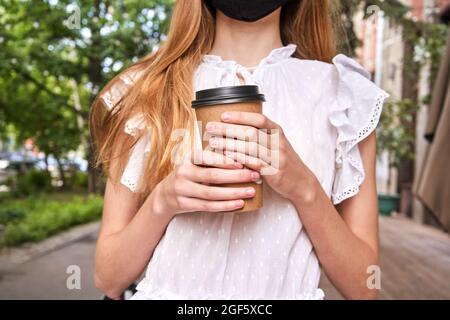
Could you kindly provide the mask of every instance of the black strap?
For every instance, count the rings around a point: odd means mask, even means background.
[[[132,283],[121,295],[119,300],[125,300],[125,294],[128,292],[130,292],[132,296],[133,295],[137,292],[136,285],[137,287],[136,283]],[[101,298],[101,300],[115,300],[117,299],[113,299],[105,295],[104,294]]]

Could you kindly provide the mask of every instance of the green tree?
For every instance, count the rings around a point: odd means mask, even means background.
[[[355,55],[355,50],[360,44],[360,39],[357,38],[354,28],[353,19],[356,13],[361,11],[364,12],[364,18],[366,19],[375,14],[380,10],[384,12],[385,16],[395,23],[400,25],[405,23],[408,21],[405,17],[406,13],[411,9],[398,0],[391,0],[387,1],[381,0],[340,0],[340,6],[341,16],[344,34],[340,44],[340,51],[351,56]]]
[[[122,69],[154,50],[164,36],[171,10],[173,0],[109,0],[81,1],[59,0],[3,0],[0,5],[0,124],[13,124],[17,131],[19,141],[32,137],[39,149],[60,159],[66,155],[68,151],[77,149],[82,144],[90,164],[93,163],[93,153],[89,139],[87,120],[90,106],[100,89]],[[89,190],[94,192],[97,187],[97,172],[90,166]]]

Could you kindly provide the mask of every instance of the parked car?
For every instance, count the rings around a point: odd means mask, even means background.
[[[35,168],[36,162],[35,160],[17,161],[13,161],[6,159],[0,159],[0,192],[5,192],[9,191],[8,184],[10,180],[15,178],[18,174],[23,173]]]

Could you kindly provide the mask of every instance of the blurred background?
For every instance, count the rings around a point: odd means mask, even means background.
[[[93,153],[89,139],[88,122],[89,108],[99,90],[121,70],[154,50],[165,37],[174,0],[97,0],[89,1],[49,0],[0,0],[0,299],[100,299],[101,293],[94,288],[93,277],[95,243],[101,214],[104,181],[99,170],[92,167]],[[355,58],[373,75],[373,80],[391,94],[389,102],[385,105],[378,131],[378,178],[381,237],[381,299],[450,299],[450,169],[450,99],[449,90],[450,68],[450,43],[448,39],[450,0],[330,0],[342,6],[342,26],[340,51]],[[342,298],[324,276],[321,285],[329,299]]]

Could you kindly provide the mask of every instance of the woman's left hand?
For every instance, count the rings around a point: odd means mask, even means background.
[[[282,196],[290,200],[300,200],[309,201],[315,196],[315,177],[312,172],[304,163],[291,145],[280,126],[262,114],[243,112],[225,112],[221,118],[222,122],[209,122],[206,127],[207,132],[212,135],[209,144],[214,150],[223,150],[224,154],[251,169],[259,172],[270,187]]]

